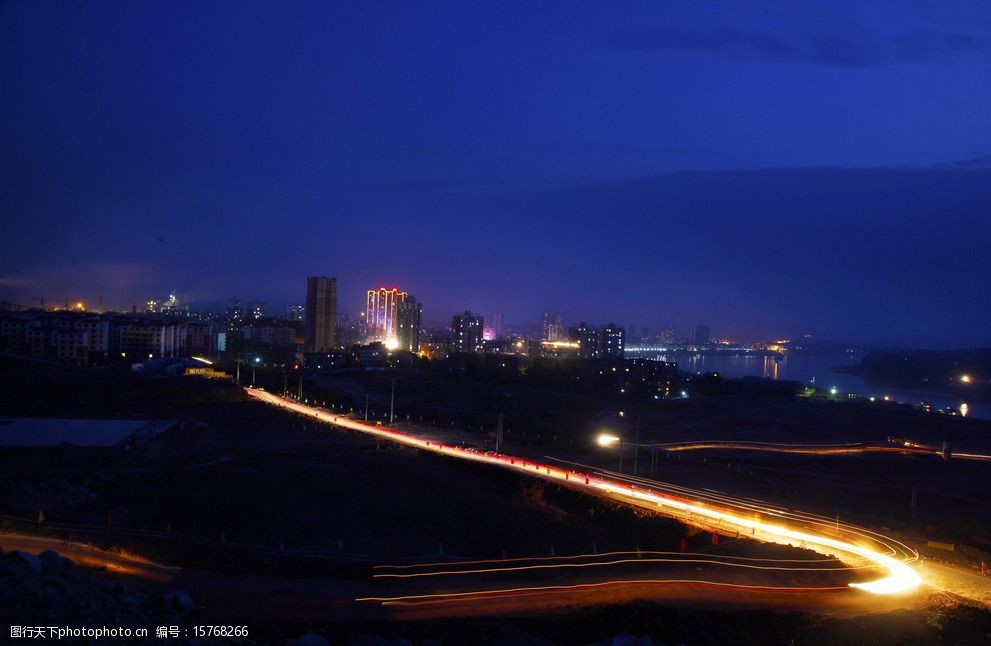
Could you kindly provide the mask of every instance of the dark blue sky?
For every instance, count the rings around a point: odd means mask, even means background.
[[[446,320],[455,310],[504,311],[507,321],[536,321],[542,309],[560,310],[567,319],[680,328],[708,322],[716,335],[772,337],[810,330],[829,338],[883,339],[934,346],[991,344],[991,262],[991,4],[984,2],[755,2],[529,3],[121,3],[0,2],[0,299],[79,297],[129,303],[177,291],[194,302],[219,303],[234,295],[281,305],[302,300],[306,274],[337,275],[341,310],[357,312],[366,288],[395,283],[420,297],[428,320]]]

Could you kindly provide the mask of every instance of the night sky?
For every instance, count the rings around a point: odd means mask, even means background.
[[[454,310],[503,311],[507,322],[535,322],[543,309],[560,310],[567,321],[687,327],[707,322],[717,337],[772,338],[811,331],[821,338],[892,342],[937,347],[991,344],[991,2],[795,2],[489,3],[5,2],[0,6],[0,301],[71,297],[130,304],[174,292],[197,304],[216,307],[232,296],[268,301],[276,310],[303,299],[307,274],[338,276],[340,310],[357,313],[368,288],[397,285],[419,297],[426,321],[449,321]]]

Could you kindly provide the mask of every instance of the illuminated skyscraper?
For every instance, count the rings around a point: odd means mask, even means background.
[[[378,290],[369,290],[367,294],[366,315],[365,319],[367,328],[367,341],[385,341],[396,338],[397,326],[397,306],[407,300],[408,294],[395,287],[390,290],[381,286]]]
[[[456,315],[452,318],[452,340],[454,352],[464,352],[471,353],[483,351],[483,339],[482,335],[484,326],[483,316],[473,315],[470,311],[466,311],[462,314]]]
[[[578,357],[586,359],[623,358],[625,350],[625,330],[611,323],[606,326],[597,328],[582,321],[578,327],[571,328],[569,336],[571,340],[578,343]]]
[[[570,340],[579,343],[578,356],[583,359],[593,359],[598,358],[598,336],[596,328],[582,321],[578,326],[570,329]]]
[[[419,353],[420,340],[419,339],[422,322],[422,304],[416,302],[415,297],[409,296],[405,301],[398,304],[396,318],[397,322],[396,337],[399,349],[415,353]]]
[[[564,330],[560,313],[556,312],[544,311],[542,318],[542,332],[543,340],[554,342],[561,340],[564,336]]]
[[[625,338],[625,332],[623,328],[619,327],[612,323],[598,330],[598,346],[599,356],[605,358],[623,358],[624,354]]]
[[[698,325],[693,328],[692,342],[696,345],[707,345],[710,341],[710,327],[703,325]]]
[[[335,349],[336,339],[336,321],[337,307],[336,278],[330,277],[312,276],[307,278],[307,287],[305,312],[306,348],[308,352],[324,352]]]

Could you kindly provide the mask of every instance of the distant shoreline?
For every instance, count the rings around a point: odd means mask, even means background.
[[[991,349],[979,349],[943,351],[873,351],[864,356],[858,364],[832,367],[835,372],[861,377],[873,386],[886,387],[956,396],[967,401],[984,402],[991,401]]]

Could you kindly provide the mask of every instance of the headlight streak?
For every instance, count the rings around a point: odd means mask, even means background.
[[[372,578],[390,578],[399,579],[470,574],[517,572],[551,569],[563,569],[605,567],[626,564],[635,564],[639,565],[665,563],[709,564],[731,567],[776,571],[843,571],[872,568],[872,565],[860,566],[825,567],[804,567],[760,565],[722,561],[717,558],[633,558],[600,562],[585,563],[548,564],[524,566],[459,570],[446,570],[431,572],[419,572],[403,574],[397,573],[374,574]]]
[[[675,452],[701,450],[743,450],[820,455],[842,455],[872,452],[911,453],[938,456],[940,452],[932,449],[924,448],[913,448],[901,446],[878,446],[859,443],[831,444],[795,444],[746,441],[709,440],[703,441],[654,444],[644,446],[650,448],[655,448],[670,452]]]
[[[828,587],[795,587],[740,584],[691,579],[639,579],[637,580],[617,580],[601,582],[565,585],[519,587],[490,590],[412,595],[389,597],[365,597],[356,599],[356,601],[378,602],[385,606],[396,605],[420,605],[426,603],[441,603],[462,601],[466,599],[499,596],[534,594],[560,592],[572,590],[591,589],[621,586],[646,585],[693,585],[767,592],[823,592],[848,590],[844,586]]]
[[[511,563],[579,560],[622,556],[638,554],[643,555],[684,555],[688,553],[643,550],[638,551],[623,551],[605,552],[594,554],[585,554],[538,557],[522,557],[502,559],[485,559],[458,561],[447,561],[424,563],[402,564],[380,564],[372,565],[373,569],[407,570],[412,569],[421,569],[444,566],[475,565],[480,564],[499,563],[504,564]],[[789,562],[802,563],[827,562],[840,562],[837,558],[810,559],[776,559],[737,556],[731,555],[718,555],[720,558],[747,561]]]
[[[650,481],[651,490],[590,474],[585,474],[512,456],[480,452],[474,449],[453,446],[385,428],[365,424],[289,400],[258,389],[246,388],[246,392],[257,399],[333,425],[365,433],[417,448],[456,457],[509,468],[565,483],[579,489],[593,490],[655,506],[656,510],[697,525],[715,527],[725,532],[742,530],[755,540],[788,545],[798,544],[823,554],[832,555],[836,552],[866,559],[887,572],[887,576],[873,581],[848,583],[850,587],[876,594],[893,594],[911,591],[921,584],[920,576],[902,560],[889,556],[898,552],[891,544],[898,541],[867,539],[880,544],[887,554],[849,541],[792,529],[739,515],[740,511],[782,516],[781,510],[770,510],[746,502],[746,508],[734,513],[709,506],[701,498],[733,500],[732,505],[739,506],[742,501],[726,496],[717,496]],[[816,527],[829,526],[819,517],[798,512],[787,512]],[[861,538],[879,535],[864,529],[842,524],[843,529]],[[681,491],[678,495],[663,495],[656,490]],[[681,497],[690,494],[694,500]]]

